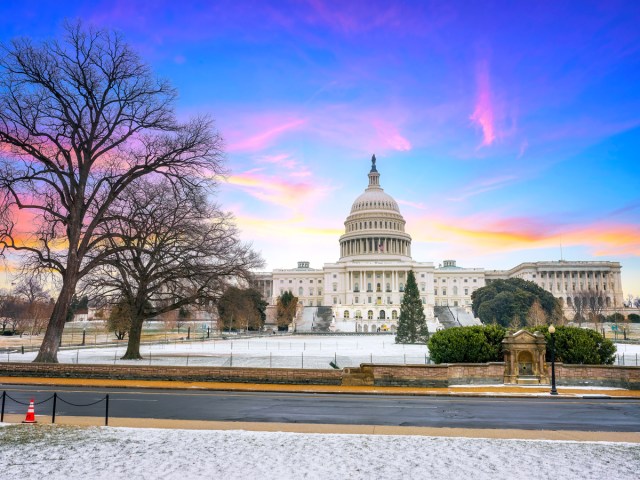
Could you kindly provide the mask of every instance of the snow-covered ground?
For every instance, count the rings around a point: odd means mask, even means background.
[[[427,345],[409,345],[395,344],[395,335],[357,336],[293,336],[271,336],[252,338],[234,338],[187,342],[161,343],[141,346],[142,361],[124,361],[120,360],[126,349],[126,343],[119,347],[91,348],[72,350],[65,349],[59,351],[58,358],[61,363],[93,363],[170,365],[305,368],[331,368],[330,362],[334,362],[341,367],[357,366],[366,362],[424,364],[429,361]],[[37,352],[29,352],[24,354],[16,353],[7,356],[7,360],[29,362],[35,358]]]
[[[178,479],[320,479],[448,479],[471,478],[475,480],[502,479],[636,479],[640,465],[640,445],[627,443],[547,441],[455,438],[439,437],[288,433],[235,431],[205,431],[95,427],[91,428],[13,425],[0,428],[0,478],[9,479]]]
[[[340,367],[356,367],[362,363],[423,364],[430,362],[428,348],[424,345],[409,345],[395,344],[395,335],[347,336],[298,336],[294,335],[245,338],[210,339],[203,341],[159,343],[154,345],[143,345],[140,350],[145,360],[137,361],[124,361],[120,360],[126,349],[126,342],[117,347],[96,347],[60,350],[58,356],[60,363],[125,364],[258,367],[291,368],[330,368],[330,362],[334,362]],[[618,352],[615,362],[625,365],[640,365],[640,344],[617,344]],[[35,357],[37,352],[21,353],[15,351],[2,356],[3,361],[31,362]]]

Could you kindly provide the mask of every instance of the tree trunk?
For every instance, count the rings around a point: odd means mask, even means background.
[[[124,355],[121,359],[126,360],[139,360],[143,358],[140,353],[140,345],[142,325],[144,320],[142,317],[135,316],[132,320],[131,326],[129,331],[129,335],[127,349]]]
[[[34,362],[43,363],[58,363],[57,354],[61,340],[69,308],[76,286],[74,282],[63,281],[63,285],[60,293],[55,305],[51,316],[38,354]]]

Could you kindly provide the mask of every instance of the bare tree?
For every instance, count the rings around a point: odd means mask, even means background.
[[[158,175],[183,184],[205,183],[221,172],[221,138],[213,131],[210,118],[197,118],[182,125],[175,120],[173,105],[176,93],[166,81],[158,80],[119,35],[108,31],[85,29],[79,23],[66,26],[64,39],[36,44],[27,39],[14,40],[0,49],[0,151],[6,152],[0,158],[0,254],[8,249],[23,254],[24,261],[33,268],[60,274],[60,290],[36,362],[57,362],[57,352],[70,302],[79,280],[103,261],[108,252],[103,249],[101,255],[86,256],[107,240],[102,225],[112,204],[132,182],[143,176]],[[29,212],[35,219],[26,239],[16,224],[19,210]]]
[[[14,289],[14,294],[19,298],[25,302],[26,306],[24,323],[24,327],[31,335],[40,334],[46,325],[47,321],[51,314],[53,309],[53,305],[50,301],[50,296],[44,289],[42,284],[36,276],[31,275],[24,278]]]
[[[262,266],[262,260],[249,246],[241,243],[231,217],[209,204],[201,189],[179,189],[167,182],[157,184],[138,182],[112,208],[112,221],[104,227],[108,229],[106,249],[112,253],[87,279],[86,284],[104,295],[128,302],[131,318],[128,347],[123,359],[142,359],[139,350],[141,331],[144,320],[194,304],[202,304],[218,299],[231,279],[249,278],[250,270]]]
[[[527,314],[526,321],[527,326],[539,326],[547,324],[548,317],[546,313],[542,307],[539,300],[536,298],[533,303]]]

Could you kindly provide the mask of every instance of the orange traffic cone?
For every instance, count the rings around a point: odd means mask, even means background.
[[[31,398],[30,402],[26,416],[25,420],[21,423],[37,423],[36,419],[35,421],[35,417],[34,400],[32,399]]]

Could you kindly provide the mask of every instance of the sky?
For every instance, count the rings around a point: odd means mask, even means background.
[[[622,262],[624,294],[640,295],[640,81],[640,2],[632,1],[386,1],[151,1],[115,0],[86,2],[62,0],[54,2],[0,2],[0,43],[22,35],[38,40],[59,36],[64,19],[80,19],[87,24],[120,31],[158,75],[171,81],[180,93],[175,108],[182,119],[199,114],[211,115],[225,141],[225,156],[230,175],[218,187],[216,201],[234,214],[242,235],[266,260],[265,270],[295,267],[298,260],[310,261],[314,269],[339,259],[339,237],[353,201],[367,185],[371,154],[375,154],[383,188],[398,201],[412,239],[413,259],[437,264],[455,258],[460,266],[507,270],[524,261],[571,260],[608,260]]]

